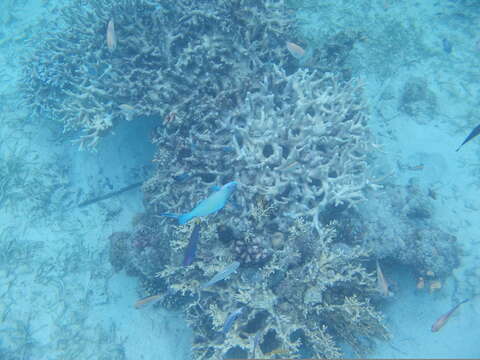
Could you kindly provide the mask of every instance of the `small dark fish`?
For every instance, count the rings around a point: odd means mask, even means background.
[[[222,331],[223,334],[226,335],[233,325],[233,324],[238,317],[243,313],[243,307],[241,307],[237,309],[228,316],[224,324]]]
[[[197,251],[197,246],[200,236],[200,222],[201,221],[197,220],[190,237],[190,239],[185,251],[183,263],[183,266],[188,266],[192,264],[195,259],[196,249]]]
[[[226,153],[234,152],[235,150],[235,148],[231,146],[223,146],[221,150]]]
[[[191,178],[191,175],[188,173],[181,173],[183,174],[175,175],[173,177],[174,181],[181,183],[185,182]]]
[[[456,150],[458,152],[462,146],[471,140],[475,137],[480,134],[480,124],[473,129],[463,142]]]
[[[452,314],[456,311],[458,307],[464,303],[465,303],[471,299],[465,299],[459,303],[449,311],[445,314],[439,317],[432,326],[431,329],[432,332],[438,332],[446,323],[449,319]]]
[[[450,41],[448,39],[444,38],[442,41],[443,49],[446,53],[450,54],[452,51],[452,45]]]

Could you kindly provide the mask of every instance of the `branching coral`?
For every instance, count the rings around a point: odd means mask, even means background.
[[[322,71],[293,68],[284,42],[290,40],[292,23],[283,1],[223,0],[210,1],[94,0],[66,8],[62,13],[69,25],[60,35],[57,31],[44,36],[25,68],[24,85],[28,99],[38,113],[45,111],[64,123],[65,131],[85,131],[80,143],[92,147],[120,121],[152,116],[165,121],[152,132],[152,140],[157,148],[154,175],[143,184],[147,212],[130,234],[111,240],[117,251],[126,251],[127,269],[134,270],[155,294],[163,293],[163,306],[183,309],[195,333],[194,348],[197,358],[237,355],[249,355],[252,339],[257,338],[258,350],[265,354],[280,347],[293,354],[308,349],[320,357],[340,355],[338,342],[344,340],[359,348],[365,345],[358,339],[363,336],[384,336],[385,329],[367,299],[373,288],[373,279],[360,264],[367,255],[362,249],[333,241],[335,232],[322,226],[322,214],[330,207],[340,209],[354,206],[364,198],[363,192],[369,185],[365,175],[370,140],[360,88],[356,83]],[[179,228],[158,213],[188,211],[208,195],[210,185],[221,185],[231,180],[239,181],[240,186],[228,205],[201,225],[201,234],[195,259],[190,266],[182,266],[182,259],[192,228],[189,224]],[[234,260],[243,263],[237,272],[207,288],[201,286]],[[115,49],[109,49],[105,43],[106,25],[114,19],[118,42]],[[244,310],[228,332],[222,331],[226,318],[241,306]]]
[[[23,84],[27,100],[36,112],[46,114],[64,124],[65,132],[80,130],[86,134],[80,140],[81,145],[92,147],[120,121],[143,117],[152,116],[162,119],[175,112],[178,121],[185,120],[195,113],[194,120],[210,121],[221,116],[222,108],[234,107],[245,94],[245,84],[251,80],[247,76],[251,68],[260,68],[267,61],[278,61],[288,55],[277,46],[284,40],[282,35],[291,25],[282,2],[270,1],[257,2],[252,0],[212,1],[92,0],[84,2],[75,2],[62,10],[62,19],[53,23],[57,26],[35,40],[33,56],[25,60]],[[114,20],[118,45],[112,52],[106,43],[107,23]],[[134,109],[129,113],[126,108]]]
[[[338,340],[347,341],[360,352],[369,347],[360,340],[362,336],[385,337],[386,333],[380,318],[369,304],[369,295],[373,293],[374,281],[361,264],[368,255],[363,249],[334,241],[335,231],[322,225],[321,216],[329,207],[344,208],[355,205],[363,199],[363,192],[369,185],[366,176],[366,154],[371,144],[359,87],[353,82],[342,82],[335,75],[302,70],[289,74],[272,64],[261,78],[248,85],[245,98],[230,109],[223,109],[222,116],[195,121],[170,121],[162,128],[156,129],[152,139],[158,150],[155,156],[156,172],[143,186],[147,211],[160,223],[158,235],[171,249],[170,255],[158,254],[157,292],[165,292],[163,304],[169,307],[182,307],[196,335],[194,348],[198,358],[225,356],[246,357],[251,350],[251,339],[259,335],[259,351],[265,354],[280,347],[291,353],[297,353],[308,348],[319,357],[340,355]],[[186,212],[207,196],[210,184],[222,184],[235,179],[240,185],[227,206],[208,220],[208,226],[203,228],[196,261],[189,267],[179,267],[182,252],[177,244],[186,244],[189,233],[168,225],[170,221],[154,215],[165,212]],[[232,261],[239,261],[244,265],[229,278],[203,290],[200,285]],[[228,334],[221,335],[222,325],[229,314],[240,307],[246,308]],[[138,261],[142,274],[150,274],[152,269]],[[350,312],[358,313],[357,317],[346,316]]]
[[[254,200],[260,195],[279,214],[291,219],[303,216],[312,221],[315,228],[320,231],[319,214],[327,205],[340,206],[352,206],[363,199],[363,190],[369,186],[365,173],[366,165],[365,157],[370,145],[369,135],[366,129],[364,106],[359,98],[359,88],[353,83],[342,84],[331,73],[323,76],[302,69],[291,75],[274,66],[265,75],[256,92],[249,92],[244,103],[213,123],[193,124],[188,134],[180,138],[172,138],[171,134],[177,134],[181,131],[175,123],[168,126],[153,139],[159,150],[154,161],[158,163],[158,174],[145,184],[147,206],[153,211],[182,211],[196,201],[200,195],[194,193],[211,182],[223,183],[232,178],[240,182],[242,189],[236,193],[237,202],[243,210],[242,215],[232,220],[235,229],[246,231],[244,218],[257,214],[258,202]],[[184,183],[176,183],[173,177],[174,173],[190,173],[190,180]],[[279,230],[286,231],[286,223],[278,222]]]
[[[157,278],[162,280],[166,290],[163,305],[170,307],[183,307],[188,320],[196,335],[194,349],[196,358],[216,358],[234,354],[245,357],[252,353],[252,338],[259,337],[257,353],[267,354],[276,348],[280,348],[292,355],[308,349],[318,357],[341,357],[338,339],[345,341],[360,353],[370,349],[371,343],[366,343],[364,338],[388,338],[388,333],[384,326],[382,317],[370,304],[368,295],[374,291],[375,283],[374,277],[366,271],[362,264],[369,254],[359,248],[351,248],[335,241],[335,229],[330,225],[319,235],[312,229],[306,232],[298,232],[286,242],[285,249],[275,252],[269,262],[262,268],[239,268],[238,273],[210,288],[202,288],[201,284],[222,268],[228,260],[228,248],[219,244],[220,240],[211,227],[205,233],[208,244],[215,244],[215,249],[203,249],[197,261],[191,267],[168,266],[157,274]],[[289,254],[296,252],[296,242],[312,242],[318,250],[303,258],[301,262],[290,265]],[[221,331],[228,314],[240,306],[246,309],[229,333],[222,337]]]

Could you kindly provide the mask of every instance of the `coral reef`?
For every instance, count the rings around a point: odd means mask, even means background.
[[[174,263],[166,266],[157,275],[158,285],[162,283],[164,296],[163,305],[173,309],[183,308],[189,323],[195,333],[194,348],[195,358],[249,357],[253,352],[252,340],[257,337],[257,353],[267,354],[277,349],[293,355],[310,351],[316,357],[341,357],[341,352],[338,342],[345,341],[361,354],[371,349],[372,345],[366,338],[387,339],[389,335],[383,323],[382,317],[370,303],[370,296],[375,294],[375,277],[367,272],[363,264],[370,254],[358,246],[351,247],[345,244],[336,242],[334,224],[324,226],[320,235],[308,224],[299,219],[292,225],[283,250],[276,250],[264,267],[242,267],[228,279],[207,289],[200,286],[233,258],[231,246],[222,246],[215,226],[209,223],[202,234],[204,242],[215,246],[201,247],[197,261],[191,267],[181,267]],[[223,325],[229,314],[240,306],[246,308],[231,331],[222,338],[221,332]],[[309,242],[315,250],[307,257],[299,256],[297,243]],[[176,233],[177,239],[172,243],[185,243],[192,226],[186,225]],[[149,291],[159,292],[158,287]],[[300,260],[292,261],[292,257]]]
[[[370,249],[375,256],[380,259],[385,258],[409,266],[422,278],[430,278],[432,273],[439,278],[446,278],[460,263],[460,255],[455,236],[449,234],[439,228],[433,221],[433,199],[429,194],[429,190],[423,188],[414,182],[406,186],[389,185],[382,191],[370,194],[370,201],[363,203],[360,207],[361,211],[348,213],[339,220],[339,238],[346,237],[350,243],[360,244],[364,247]]]
[[[27,102],[32,105],[33,110],[63,123],[65,132],[81,130],[84,134],[78,139],[81,146],[95,147],[101,137],[110,132],[118,122],[152,116],[162,119],[184,119],[207,122],[221,117],[222,108],[233,108],[245,95],[246,84],[254,80],[246,76],[252,69],[261,67],[268,61],[278,62],[289,55],[279,45],[284,43],[285,33],[291,25],[282,1],[270,1],[259,2],[248,0],[224,1],[186,1],[124,0],[120,1],[98,0],[82,2],[75,2],[61,10],[62,19],[48,34],[42,33],[39,39],[34,39],[32,57],[26,58],[22,83]],[[107,23],[114,19],[117,47],[111,51],[106,44]]]
[[[321,75],[303,69],[289,75],[274,65],[270,70],[266,73],[256,92],[249,92],[244,103],[231,110],[230,114],[209,123],[192,123],[189,133],[181,137],[170,136],[180,133],[179,124],[170,124],[155,133],[152,140],[159,148],[154,160],[158,167],[157,173],[144,184],[145,204],[150,211],[156,213],[187,210],[202,197],[199,192],[211,183],[224,183],[234,179],[240,183],[240,188],[234,196],[236,204],[242,209],[241,215],[229,220],[235,232],[246,233],[250,225],[255,229],[258,218],[272,216],[270,207],[287,218],[293,219],[304,216],[311,220],[315,228],[320,231],[319,214],[327,205],[346,207],[352,206],[364,199],[363,190],[371,186],[366,173],[366,155],[372,144],[366,126],[364,106],[359,97],[359,88],[352,82],[342,83],[332,74]],[[276,221],[269,230],[285,232],[289,221]],[[183,182],[176,181],[176,174],[188,174],[189,178]]]
[[[101,0],[74,4],[62,10],[66,27],[61,34],[56,30],[43,37],[35,48],[33,57],[26,61],[23,84],[27,99],[35,112],[49,115],[62,123],[66,132],[84,132],[78,139],[82,147],[92,148],[121,121],[138,121],[147,116],[160,120],[150,135],[157,151],[154,157],[155,172],[142,186],[146,211],[130,233],[113,234],[110,239],[110,259],[113,266],[139,276],[148,295],[162,294],[162,306],[183,310],[195,334],[194,351],[196,358],[245,357],[256,351],[265,355],[280,351],[294,355],[309,354],[319,357],[341,357],[340,343],[345,342],[361,355],[372,348],[372,338],[388,338],[382,318],[370,301],[377,295],[374,277],[365,269],[371,256],[365,247],[335,237],[335,224],[326,225],[327,214],[353,208],[365,198],[365,190],[375,187],[368,178],[367,161],[371,143],[361,89],[348,72],[330,73],[324,63],[334,58],[336,67],[344,67],[346,57],[359,35],[334,36],[303,68],[286,50],[285,41],[294,40],[292,20],[283,1],[224,0],[208,1]],[[185,213],[207,196],[210,185],[221,185],[233,180],[240,184],[226,208],[202,221],[197,252],[192,265],[182,267],[182,259],[194,224],[175,226],[173,220],[157,216],[165,212]],[[201,286],[229,264],[241,262],[237,272],[206,288]],[[109,21],[115,22],[116,47],[107,46],[105,36]],[[222,330],[227,317],[241,307],[243,311],[228,332]]]
[[[333,210],[340,212],[364,200],[364,191],[373,185],[368,179],[366,157],[371,141],[366,125],[365,109],[360,96],[360,90],[353,81],[342,82],[334,75],[301,69],[290,75],[273,64],[254,88],[250,88],[244,101],[225,113],[223,117],[205,122],[172,121],[155,131],[151,138],[158,149],[154,159],[156,171],[143,185],[145,206],[156,236],[164,248],[152,257],[132,246],[130,259],[137,259],[134,266],[145,276],[149,295],[164,293],[163,306],[183,309],[195,334],[195,358],[245,357],[252,353],[252,341],[256,338],[259,353],[267,354],[278,349],[293,354],[311,351],[317,357],[341,357],[340,341],[348,342],[359,354],[368,351],[373,345],[363,338],[388,338],[380,315],[369,302],[376,293],[374,277],[362,265],[370,256],[363,248],[336,241],[334,227],[322,225],[323,213]],[[204,221],[195,261],[188,267],[179,265],[194,224],[175,226],[173,220],[157,216],[165,212],[184,213],[208,195],[208,187],[233,180],[240,182],[227,207]],[[201,286],[234,260],[242,264],[236,274],[206,289]],[[245,309],[228,333],[221,334],[227,316],[241,307]],[[136,242],[137,232],[145,226],[140,223],[130,237],[129,242]],[[157,266],[156,278],[151,280],[152,264]]]

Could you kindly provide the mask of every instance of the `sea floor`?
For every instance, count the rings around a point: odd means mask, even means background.
[[[137,279],[112,270],[108,257],[108,236],[114,231],[129,231],[134,216],[143,210],[141,191],[137,189],[83,208],[76,206],[79,202],[136,182],[147,176],[153,151],[148,142],[149,122],[141,126],[120,128],[103,142],[96,153],[80,152],[55,123],[32,121],[18,94],[16,86],[19,70],[18,57],[28,48],[28,37],[57,10],[61,1],[8,1],[11,13],[0,16],[0,170],[10,180],[2,184],[6,197],[0,199],[0,359],[123,359],[166,360],[189,359],[192,335],[181,315],[156,308],[136,309],[132,306],[139,297]],[[382,305],[392,336],[392,341],[380,343],[372,357],[418,358],[479,358],[478,327],[480,318],[480,261],[479,219],[480,199],[480,143],[474,140],[459,151],[455,150],[472,128],[480,123],[477,113],[480,87],[480,50],[477,46],[480,36],[480,7],[468,1],[409,2],[389,0],[353,1],[304,1],[304,9],[298,13],[306,35],[317,45],[332,31],[364,31],[367,41],[355,49],[350,60],[355,73],[364,82],[371,113],[371,125],[379,146],[378,169],[391,175],[388,181],[399,185],[414,181],[436,191],[434,218],[439,227],[456,236],[463,253],[460,266],[438,292],[417,291],[415,276],[409,268],[386,268],[385,275],[397,283],[396,294]],[[409,81],[423,83],[435,97],[434,106],[428,103],[409,110],[405,108],[405,84]],[[464,298],[471,298],[440,332],[433,333],[429,330],[435,320]],[[128,140],[133,133],[146,139],[144,146]],[[451,52],[445,51],[444,38],[453,46]],[[390,39],[384,35],[396,28]],[[387,62],[389,51],[395,60]]]

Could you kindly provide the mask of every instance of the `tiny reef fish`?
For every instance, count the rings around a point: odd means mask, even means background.
[[[452,44],[448,39],[444,38],[443,37],[442,42],[443,49],[446,53],[450,54],[452,51]]]
[[[206,216],[210,214],[215,213],[222,209],[225,205],[231,195],[235,190],[238,182],[232,181],[222,186],[219,190],[215,192],[205,199],[200,202],[193,210],[187,213],[182,214],[178,214],[166,213],[160,214],[160,216],[172,217],[177,219],[179,224],[182,225],[186,223],[195,217],[199,217]]]
[[[286,41],[286,46],[291,55],[298,59],[302,58],[305,54],[305,50],[300,46],[294,43]]]
[[[407,166],[408,170],[413,171],[420,171],[424,169],[424,164],[422,163],[417,165],[411,166]]]
[[[119,107],[122,111],[131,112],[135,111],[135,108],[132,106],[128,104],[120,104]]]
[[[178,175],[174,175],[173,178],[173,180],[179,183],[182,183],[188,180],[192,177],[192,175],[186,172]]]
[[[480,134],[480,124],[473,129],[463,142],[456,150],[458,152],[462,146],[474,138],[478,135]]]
[[[111,51],[115,50],[117,43],[116,35],[115,32],[115,28],[113,19],[110,19],[107,26],[106,39],[108,49]]]
[[[452,314],[457,310],[459,306],[469,301],[471,299],[465,299],[452,308],[452,309],[443,315],[438,318],[432,326],[431,329],[432,332],[438,332],[446,323],[449,319]]]
[[[222,331],[223,334],[226,335],[233,325],[233,324],[238,317],[243,313],[243,307],[240,307],[231,313],[227,318],[224,324]]]
[[[196,219],[196,222],[192,231],[189,242],[185,250],[184,258],[183,262],[183,266],[188,266],[192,264],[195,259],[195,256],[198,243],[200,236],[200,230],[201,226],[200,224],[200,220]]]
[[[376,262],[377,283],[377,289],[381,294],[382,296],[387,297],[389,296],[389,288],[388,284],[380,267],[378,260]]]
[[[137,301],[134,305],[135,308],[138,309],[144,308],[148,306],[151,306],[156,303],[161,299],[161,295],[152,295],[154,296],[149,296],[145,298],[143,298]]]
[[[218,282],[227,278],[233,273],[235,273],[240,265],[239,261],[234,261],[218,273],[211,279],[200,287],[204,288],[208,287]]]

